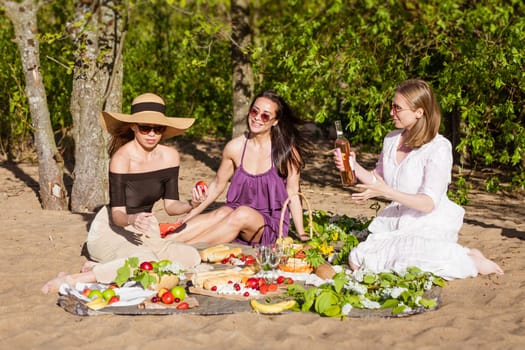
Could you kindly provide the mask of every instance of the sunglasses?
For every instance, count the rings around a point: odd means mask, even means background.
[[[392,104],[391,109],[392,111],[393,109],[395,113],[397,113],[407,110],[412,110],[409,108],[403,108],[400,106],[396,104]]]
[[[249,116],[252,118],[254,118],[258,115],[260,116],[260,120],[264,123],[266,123],[273,119],[272,117],[271,119],[271,115],[266,112],[260,112],[256,109],[255,108],[251,108],[249,112]]]
[[[156,135],[160,135],[163,134],[166,129],[166,126],[158,126],[142,125],[138,124],[137,126],[139,131],[142,135],[146,135],[151,133],[152,130]]]

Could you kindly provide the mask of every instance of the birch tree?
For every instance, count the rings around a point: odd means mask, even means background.
[[[15,35],[14,40],[19,48],[25,80],[25,93],[27,97],[32,123],[35,145],[38,157],[39,175],[39,194],[43,209],[56,210],[67,210],[67,192],[63,183],[64,167],[64,161],[56,146],[50,119],[50,114],[47,102],[46,91],[42,78],[40,66],[38,30],[37,14],[42,3],[35,0],[24,0],[20,2],[0,0],[0,4],[5,8],[6,15],[13,24]]]
[[[102,110],[120,111],[122,98],[122,47],[124,39],[124,20],[127,16],[127,9],[123,7],[123,1],[93,1],[83,0],[76,3],[74,22],[69,25],[69,31],[74,44],[75,60],[71,101],[71,110],[73,121],[73,132],[75,143],[75,156],[74,179],[71,197],[71,211],[76,212],[90,212],[107,203],[107,191],[108,187],[107,174],[108,158],[106,150],[107,141],[99,122],[99,116]]]

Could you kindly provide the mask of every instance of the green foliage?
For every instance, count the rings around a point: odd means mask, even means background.
[[[409,267],[405,273],[385,272],[376,274],[365,271],[358,271],[354,275],[343,272],[336,274],[333,279],[333,283],[324,284],[318,287],[305,288],[301,285],[295,285],[289,286],[286,294],[294,298],[297,302],[299,310],[305,312],[315,312],[323,316],[332,317],[346,317],[352,308],[369,309],[390,309],[393,315],[412,312],[421,309],[432,309],[436,307],[438,300],[431,298],[425,298],[425,292],[435,286],[440,287],[445,287],[445,281],[429,272],[425,272],[416,267]]]
[[[448,0],[416,2],[373,0],[323,1],[317,0],[280,2],[262,0],[250,3],[250,16],[255,42],[247,49],[254,65],[256,92],[266,89],[276,90],[295,106],[303,117],[322,126],[330,126],[336,118],[342,120],[352,144],[362,144],[371,151],[379,151],[384,135],[392,129],[389,107],[395,85],[408,78],[419,77],[430,82],[436,92],[443,111],[443,133],[453,141],[457,158],[463,167],[490,167],[501,170],[485,183],[486,190],[495,191],[510,186],[525,189],[524,169],[525,129],[525,63],[525,4],[518,0],[490,0],[482,2]],[[231,132],[232,92],[230,53],[229,0],[201,1],[144,0],[129,2],[132,10],[123,53],[124,65],[123,110],[127,113],[133,96],[146,91],[156,92],[166,99],[169,115],[196,117],[196,122],[187,134],[194,137],[211,136],[229,137]],[[75,1],[59,0],[43,5],[39,23],[42,68],[54,130],[61,133],[71,127],[70,105],[72,45],[65,28],[66,22],[71,21]],[[0,95],[2,99],[0,129],[2,153],[10,153],[21,144],[30,140],[31,130],[24,98],[24,79],[16,46],[12,41],[12,29],[5,16],[0,15],[0,42],[3,48],[3,59],[0,63]],[[461,203],[467,200],[468,184],[460,182],[456,192]]]
[[[312,221],[311,225],[314,233],[312,239],[308,241],[308,245],[312,248],[306,250],[306,256],[305,260],[313,267],[317,267],[328,260],[334,264],[347,264],[349,252],[359,243],[356,234],[366,229],[370,223],[371,219],[363,217],[356,218],[345,215],[338,215],[322,210],[314,210],[312,213]],[[310,227],[308,212],[303,212],[303,219],[305,227]],[[291,233],[298,235],[292,222],[290,229]]]

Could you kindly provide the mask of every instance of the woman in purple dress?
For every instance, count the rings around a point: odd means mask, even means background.
[[[289,210],[282,206],[290,195],[289,209],[296,229],[300,239],[307,239],[304,230],[301,199],[296,195],[300,190],[300,171],[304,166],[303,158],[307,142],[296,127],[302,122],[284,100],[274,92],[266,91],[255,97],[250,107],[247,118],[248,132],[229,141],[223,151],[222,161],[214,179],[204,193],[205,200],[181,220],[187,225],[176,234],[167,238],[188,243],[204,242],[214,244],[234,241],[252,245],[273,243],[279,236],[279,224],[282,210]],[[202,213],[226,188],[231,179],[231,183],[226,196],[226,204],[215,210]],[[288,236],[289,216],[284,215],[283,236]]]

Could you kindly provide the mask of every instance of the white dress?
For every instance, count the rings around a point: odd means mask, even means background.
[[[447,279],[473,277],[477,275],[477,270],[472,259],[468,255],[469,249],[457,244],[458,234],[463,222],[464,209],[452,202],[447,196],[448,185],[451,181],[452,151],[450,142],[444,137],[438,134],[432,141],[417,149],[413,150],[398,164],[396,160],[396,154],[402,130],[398,129],[389,133],[385,138],[381,155],[375,169],[378,174],[382,176],[387,184],[398,191],[413,194],[425,194],[431,197],[434,202],[434,211],[427,213],[409,208],[394,201],[381,211],[369,226],[370,236],[350,252],[351,262],[373,272],[393,271],[402,272],[408,267],[415,266]]]

